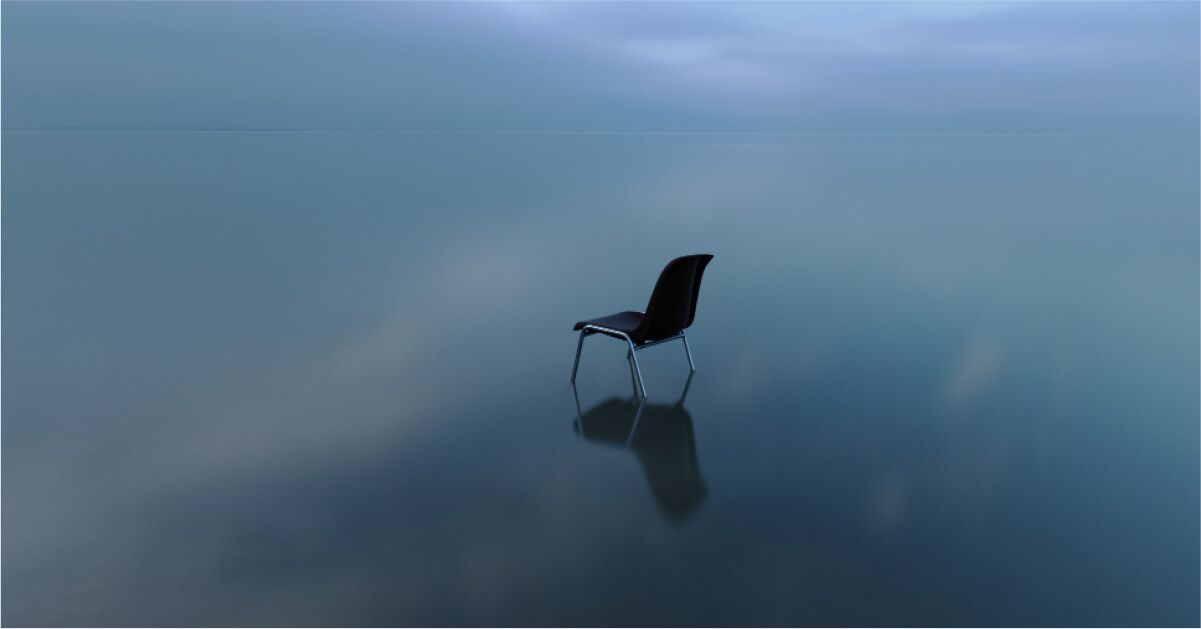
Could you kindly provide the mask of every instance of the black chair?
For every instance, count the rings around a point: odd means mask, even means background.
[[[575,323],[573,330],[581,331],[571,381],[575,383],[584,340],[587,336],[597,333],[627,341],[628,348],[627,359],[637,377],[637,383],[642,398],[648,398],[635,351],[680,338],[685,346],[691,373],[695,368],[684,331],[694,320],[699,289],[704,269],[714,256],[707,254],[698,254],[673,259],[663,270],[656,284],[645,312],[627,311]]]
[[[594,406],[587,411],[582,411],[576,394],[577,417],[572,426],[579,435],[590,442],[614,446],[634,452],[641,465],[652,494],[662,514],[672,523],[682,523],[707,499],[707,487],[701,473],[696,449],[693,423],[684,403],[692,377],[691,372],[679,400],[672,404],[651,404],[643,399],[613,397]]]

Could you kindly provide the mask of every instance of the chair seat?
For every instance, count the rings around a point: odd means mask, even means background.
[[[632,311],[626,311],[597,318],[577,322],[573,327],[573,331],[577,331],[581,329],[586,325],[591,325],[608,328],[630,334],[636,330],[642,321],[644,314],[640,312]]]

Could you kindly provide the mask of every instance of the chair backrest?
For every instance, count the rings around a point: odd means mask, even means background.
[[[675,336],[691,325],[694,319],[701,281],[704,269],[714,256],[708,254],[697,254],[674,259],[666,265],[657,282],[640,325],[631,336],[636,344]]]

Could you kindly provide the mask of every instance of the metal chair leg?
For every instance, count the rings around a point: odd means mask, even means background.
[[[637,376],[638,384],[641,391],[642,398],[644,399],[649,398],[636,356],[636,351],[632,342],[627,337],[627,342],[629,346],[629,351]]]
[[[632,353],[627,350],[627,364],[631,378],[632,388],[635,394],[635,397],[641,399],[641,395],[639,390],[632,358]]]
[[[683,341],[687,356],[690,368],[690,372],[695,372],[695,368],[692,356],[687,342],[686,336],[681,332],[681,338]]]
[[[583,345],[585,337],[587,334],[586,330],[581,330],[577,348],[571,379],[571,384],[575,383]]]
[[[640,401],[633,422],[628,434],[624,447],[629,449],[636,435],[640,419],[647,402],[645,398]]]
[[[577,411],[576,424],[578,427],[578,434],[582,437],[586,437],[584,429],[581,406],[579,400],[578,391],[573,383],[572,389]]]
[[[621,331],[589,325],[581,330],[581,335],[577,347],[577,352],[571,380],[572,384],[575,383],[584,337],[589,334],[600,333],[621,338],[627,341],[629,358],[632,364],[636,377],[636,382],[641,396],[644,400],[649,397],[636,355],[636,348],[629,336]],[[658,341],[644,346],[654,345],[665,341]],[[690,364],[691,366],[691,358],[689,354]],[[667,340],[674,340],[673,338]]]
[[[692,381],[694,376],[694,372],[690,372],[685,384],[684,388],[680,396],[675,405],[678,407],[682,407],[689,390]],[[578,397],[577,399],[577,407],[578,405]]]

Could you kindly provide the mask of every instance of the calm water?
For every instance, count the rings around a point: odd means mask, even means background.
[[[1198,599],[1197,151],[1192,141],[910,139],[737,141],[690,138],[463,138],[336,134],[10,134],[5,137],[4,555],[5,623],[248,624],[1171,623],[1195,623]],[[576,319],[643,305],[660,266],[674,254],[714,251],[692,339],[699,368],[679,409],[688,369],[682,348],[669,344],[643,353],[651,404],[627,448],[635,408],[621,345],[596,337],[587,341],[578,390],[584,430],[568,380]]]
[[[585,134],[48,130],[9,129],[3,134],[3,622],[7,625],[1064,625],[1197,625],[1199,618],[1199,170],[1196,133],[1111,136]],[[640,355],[651,401],[638,412],[621,344],[596,336],[586,342],[577,391],[569,385],[576,319],[643,307],[660,268],[672,256],[713,252],[690,341],[699,370],[689,379],[683,347],[668,343]],[[9,100],[10,34],[27,14],[5,7],[5,120],[26,114]]]

